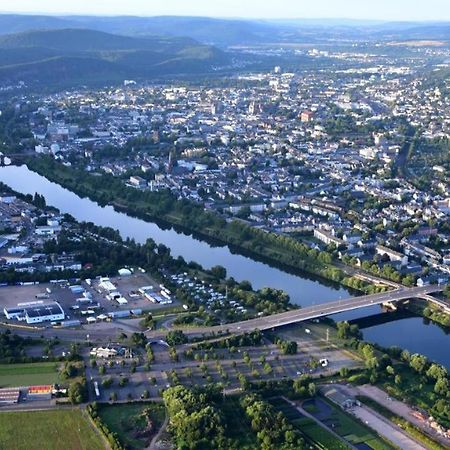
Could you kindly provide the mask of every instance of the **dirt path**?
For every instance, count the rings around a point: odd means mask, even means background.
[[[166,416],[164,421],[156,435],[153,437],[149,445],[146,450],[158,450],[157,446],[156,445],[165,429],[166,429],[169,421],[169,417],[166,411]]]

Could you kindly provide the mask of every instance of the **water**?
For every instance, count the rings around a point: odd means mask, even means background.
[[[433,323],[426,322],[422,317],[412,317],[363,329],[364,339],[369,342],[374,342],[386,347],[394,345],[411,352],[425,355],[430,359],[450,368],[450,353],[447,349],[450,342],[450,336],[445,334],[444,330],[437,325]]]
[[[333,316],[333,320],[353,320],[367,317],[364,326],[361,330],[365,341],[379,344],[384,347],[396,346],[414,353],[426,355],[429,359],[445,366],[450,369],[450,352],[447,350],[450,343],[450,330],[445,330],[440,326],[421,317],[404,317],[400,314],[392,313],[385,313],[392,317],[385,317],[392,322],[378,324],[377,320],[380,316],[380,308],[376,307],[367,308]]]
[[[167,245],[175,257],[182,256],[188,261],[196,261],[206,268],[210,268],[215,265],[226,267],[228,275],[239,281],[249,280],[256,289],[267,286],[284,290],[289,294],[293,303],[304,306],[328,302],[353,296],[348,290],[329,283],[302,275],[294,275],[268,265],[234,253],[228,247],[212,245],[172,229],[164,229],[156,224],[146,222],[116,211],[110,206],[103,207],[88,199],[84,199],[39,175],[31,171],[25,166],[0,167],[0,180],[15,190],[24,194],[33,194],[37,192],[45,197],[47,204],[56,207],[63,213],[69,213],[79,221],[89,221],[101,226],[108,226],[118,230],[123,238],[132,238],[142,243],[151,238],[157,243]],[[425,323],[422,318],[405,318],[392,322],[368,327],[363,330],[366,341],[377,343],[384,346],[396,346],[420,353],[450,368],[450,353],[446,351],[450,338],[438,325]],[[349,320],[380,313],[380,307],[372,307],[334,316],[335,320]]]
[[[270,287],[282,289],[290,295],[292,302],[301,305],[309,305],[351,297],[349,291],[331,283],[327,285],[316,280],[290,274],[268,265],[231,252],[229,248],[224,246],[215,246],[185,234],[178,232],[173,229],[163,229],[156,224],[147,222],[116,211],[110,206],[103,207],[86,198],[82,199],[70,191],[29,170],[26,166],[9,166],[0,168],[0,180],[16,191],[25,194],[33,194],[38,193],[44,196],[48,205],[56,207],[63,213],[68,213],[79,221],[89,221],[101,226],[107,226],[118,230],[123,238],[134,238],[137,242],[144,243],[148,238],[152,238],[157,244],[163,244],[171,249],[171,254],[176,257],[183,256],[186,261],[194,261],[209,269],[217,264],[227,268],[227,274],[233,277],[238,281],[247,280],[251,282],[254,288]]]

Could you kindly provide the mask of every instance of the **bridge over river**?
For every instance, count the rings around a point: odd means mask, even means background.
[[[335,301],[307,307],[286,312],[221,326],[211,327],[203,330],[203,332],[215,332],[227,330],[231,333],[238,333],[249,332],[256,329],[266,330],[300,322],[363,308],[376,305],[391,304],[401,301],[412,299],[421,299],[431,302],[446,312],[450,314],[450,303],[439,300],[431,296],[431,294],[443,291],[443,286],[431,285],[430,286],[409,288],[401,288],[382,293]]]

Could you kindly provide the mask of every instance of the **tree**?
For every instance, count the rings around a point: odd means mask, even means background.
[[[314,397],[316,394],[316,385],[313,383],[309,383],[308,388],[308,392],[311,397]]]
[[[392,376],[395,375],[395,369],[390,365],[389,364],[386,368],[386,370],[387,374]]]
[[[428,361],[426,357],[422,355],[418,354],[415,354],[411,356],[410,365],[414,370],[420,374],[422,374],[425,370],[428,363]]]
[[[288,341],[280,339],[278,339],[277,343],[283,354],[288,355],[290,355],[297,354],[298,348],[297,342],[293,341]]]
[[[355,324],[351,325],[346,321],[342,322],[338,322],[337,325],[337,335],[339,339],[349,339],[353,337],[359,339],[361,338],[361,333],[357,325]]]
[[[227,271],[226,270],[223,266],[218,265],[213,267],[210,270],[211,275],[215,277],[215,278],[219,280],[222,280],[226,279],[227,275]]]
[[[426,373],[427,377],[437,380],[441,378],[447,378],[448,376],[448,372],[446,368],[438,364],[434,363],[432,363]]]
[[[186,335],[180,330],[172,330],[167,333],[166,338],[166,342],[167,342],[169,346],[174,346],[183,344],[188,342],[188,339]]]
[[[164,401],[170,418],[170,426],[175,438],[176,444],[176,448],[190,450],[212,448],[219,450],[224,450],[228,448],[224,442],[224,426],[220,415],[214,404],[214,398],[218,396],[218,392],[201,389],[189,389],[180,385],[167,389],[163,394]]]
[[[68,379],[73,377],[76,376],[76,375],[78,371],[75,365],[67,362],[64,365],[63,369],[61,371],[61,377],[65,379]]]
[[[153,329],[155,325],[155,323],[153,317],[151,313],[147,313],[140,323],[140,325],[144,328],[149,329]]]
[[[75,381],[69,385],[68,394],[69,401],[73,404],[79,404],[85,402],[87,399],[87,382],[85,378],[83,378],[79,381]]]
[[[443,397],[446,397],[449,393],[449,380],[446,378],[439,378],[436,382],[434,389],[435,392]]]
[[[147,339],[144,333],[138,333],[136,332],[132,334],[131,339],[132,343],[137,347],[145,348],[145,347],[147,343]]]

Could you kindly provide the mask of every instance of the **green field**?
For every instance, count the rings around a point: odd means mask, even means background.
[[[99,405],[98,413],[101,419],[111,432],[117,433],[120,442],[128,449],[142,449],[147,447],[152,436],[160,429],[165,417],[165,406],[161,403],[152,403],[133,403],[117,405]],[[152,423],[152,429],[147,431],[147,417],[149,417]]]
[[[0,365],[0,388],[9,387],[17,387],[33,385],[55,384],[58,380],[58,367],[56,363],[50,362],[46,362],[44,363],[9,364],[4,364]]]
[[[10,450],[105,450],[105,445],[99,433],[97,433],[87,417],[81,410],[71,409],[67,410],[56,410],[29,412],[0,412],[0,449]]]
[[[344,443],[338,440],[335,436],[319,425],[313,420],[303,415],[293,406],[281,398],[271,399],[271,403],[280,411],[285,415],[288,420],[297,430],[301,432],[307,442],[322,450],[347,450],[351,448]]]

